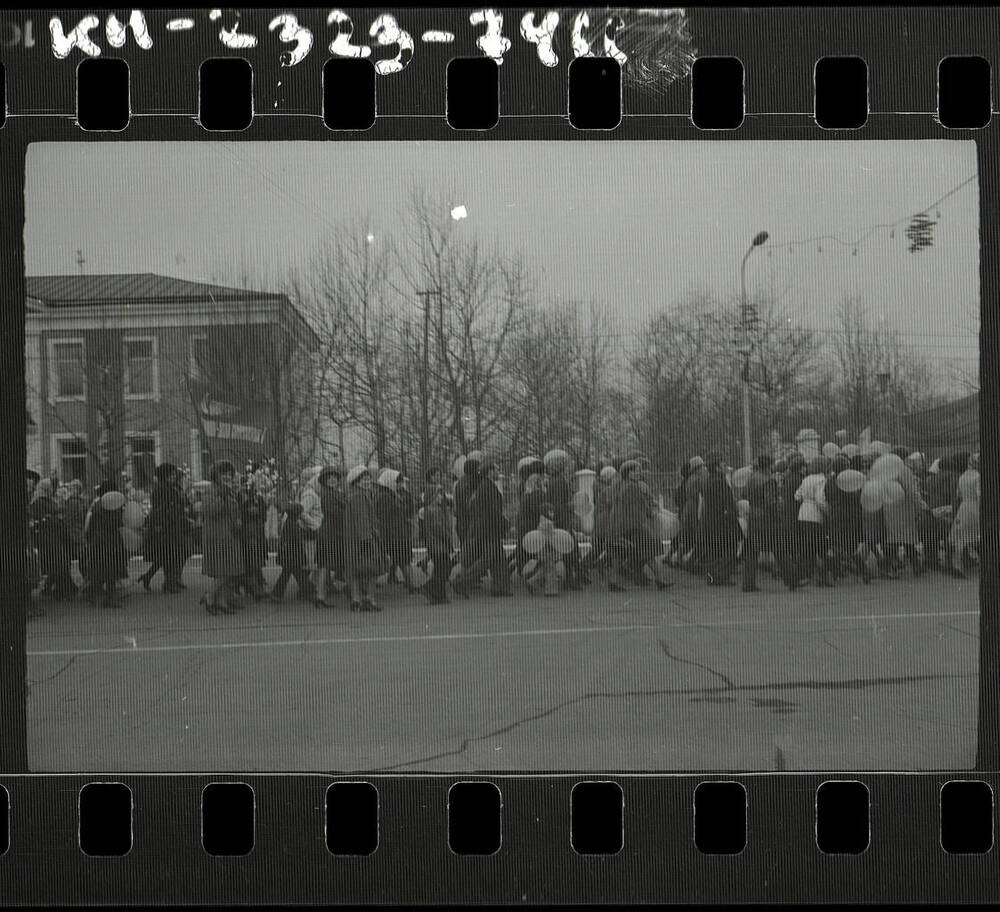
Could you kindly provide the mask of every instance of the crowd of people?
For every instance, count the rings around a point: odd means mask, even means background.
[[[456,461],[448,485],[440,468],[428,471],[418,497],[405,476],[391,468],[319,466],[302,472],[295,493],[281,503],[276,560],[281,574],[269,589],[263,571],[269,560],[268,501],[250,472],[241,477],[231,461],[216,462],[196,510],[179,468],[167,462],[157,467],[141,541],[148,567],[137,579],[147,591],[160,571],[164,594],[183,594],[185,564],[200,549],[202,574],[211,582],[200,603],[211,614],[238,612],[251,600],[282,601],[294,578],[297,598],[332,609],[341,590],[351,611],[379,611],[375,581],[383,577],[437,605],[484,585],[491,596],[510,597],[516,583],[547,596],[595,585],[612,592],[649,584],[665,590],[681,571],[701,576],[711,586],[731,585],[741,563],[743,592],[756,592],[761,571],[794,590],[810,582],[824,588],[850,576],[864,581],[941,570],[959,578],[975,565],[979,536],[979,454],[960,453],[927,463],[921,453],[847,447],[832,456],[760,456],[753,465],[732,471],[721,455],[693,456],[681,469],[681,484],[671,492],[655,491],[651,460],[641,453],[603,460],[592,474],[592,489],[576,492],[569,457],[561,449],[519,460],[516,473],[517,497],[505,496],[498,462],[477,451]],[[110,607],[120,602],[122,581],[128,580],[129,549],[123,534],[126,497],[106,481],[87,499],[79,481],[59,482],[27,472],[31,584],[42,596],[63,600],[83,597]],[[74,561],[82,584],[73,578]]]

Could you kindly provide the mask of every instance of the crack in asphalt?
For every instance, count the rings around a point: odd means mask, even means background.
[[[78,656],[73,656],[71,659],[50,676],[34,681],[26,681],[26,683],[29,687],[39,685],[51,681],[59,676],[75,663]]]
[[[670,659],[678,663],[690,665],[700,668],[708,672],[724,682],[729,690],[738,689],[732,680],[720,672],[710,667],[703,664],[676,656],[669,652],[666,642],[662,639],[658,639],[658,644],[665,655]]]
[[[940,622],[939,626],[945,627],[959,633],[978,641],[980,637],[978,633],[970,632],[954,626],[945,622]]]
[[[380,772],[388,772],[417,764],[428,763],[448,757],[462,755],[472,743],[505,734],[519,727],[548,717],[568,707],[598,699],[618,699],[638,697],[681,696],[800,690],[861,690],[884,686],[898,686],[929,681],[978,677],[978,672],[966,674],[914,675],[877,678],[864,678],[835,681],[819,681],[811,680],[703,688],[670,688],[651,690],[588,693],[516,720],[498,729],[486,733],[465,738],[459,747],[432,755],[373,769],[351,769],[352,774]]]

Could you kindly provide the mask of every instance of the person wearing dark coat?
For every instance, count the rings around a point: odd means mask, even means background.
[[[690,461],[682,464],[680,470],[680,482],[674,494],[674,502],[677,513],[678,519],[684,514],[686,491],[685,484],[690,471]],[[667,562],[676,567],[687,549],[682,526],[679,534],[674,536],[670,544],[667,555]]]
[[[518,506],[518,512],[515,523],[517,544],[516,553],[516,565],[519,572],[523,571],[525,565],[531,558],[523,549],[523,539],[527,532],[537,529],[541,515],[542,505],[546,502],[545,477],[544,464],[539,460],[524,464],[519,473],[524,487]]]
[[[925,565],[930,569],[947,569],[950,564],[949,559],[942,564],[940,560],[940,551],[942,542],[946,543],[945,550],[948,554],[947,540],[951,522],[948,517],[933,512],[952,505],[956,498],[958,477],[953,470],[953,463],[951,457],[943,457],[937,462],[936,471],[929,471],[924,479],[923,490],[928,509],[924,516],[921,532]]]
[[[424,533],[426,546],[432,566],[432,574],[421,590],[432,604],[442,604],[448,601],[446,587],[453,566],[451,558],[453,518],[441,485],[431,484],[424,491]]]
[[[177,467],[169,463],[163,463],[154,470],[156,478],[151,495],[151,510],[147,521],[146,542],[146,559],[151,562],[150,567],[138,578],[148,592],[153,577],[161,568],[164,573],[163,593],[175,594],[186,588],[181,581],[187,550],[186,538],[189,532],[190,522],[187,516],[186,498],[180,485],[181,476]]]
[[[103,482],[98,489],[97,498],[90,511],[85,530],[87,579],[90,584],[89,593],[93,599],[99,594],[103,594],[102,604],[107,608],[116,604],[116,585],[119,580],[128,579],[128,552],[121,534],[123,522],[123,508],[107,509],[103,502],[104,495],[115,490],[109,482]]]
[[[246,486],[239,489],[239,499],[241,514],[240,538],[243,546],[245,566],[245,573],[241,585],[244,591],[254,599],[262,598],[266,586],[263,575],[263,568],[266,564],[268,556],[266,532],[267,506],[266,500],[258,491],[251,477]]]
[[[297,597],[301,599],[312,593],[306,568],[306,557],[300,522],[303,510],[302,505],[296,501],[287,505],[285,509],[279,535],[277,559],[281,572],[269,596],[272,601],[281,602],[289,581],[294,577],[297,587]]]
[[[784,560],[788,562],[794,570],[794,578],[799,581],[809,578],[812,574],[811,566],[804,569],[805,556],[798,523],[799,502],[795,500],[795,495],[806,476],[806,460],[800,453],[793,453],[787,461],[787,467],[781,486],[781,523],[780,546],[784,554]]]
[[[81,480],[73,479],[64,486],[69,493],[62,507],[63,518],[68,534],[70,560],[78,559],[84,542],[83,529],[88,507],[82,495],[83,486]]]
[[[473,493],[473,478],[477,476],[481,469],[481,464],[483,457],[480,452],[475,451],[466,458],[462,476],[456,481],[454,489],[454,507],[456,530],[460,545],[464,546],[470,521],[469,501]]]
[[[62,512],[53,495],[53,487],[50,479],[44,477],[35,486],[28,511],[39,553],[41,573],[45,580],[42,593],[51,594],[57,599],[72,599],[78,592],[71,575],[71,555],[72,537]]]
[[[568,457],[563,450],[553,450],[545,455],[543,463],[546,471],[546,501],[552,505],[555,513],[554,527],[569,532],[573,537],[573,550],[563,558],[566,575],[565,588],[578,590],[589,582],[581,566],[578,543],[573,533],[574,519],[571,501],[572,493],[570,484],[566,476]]]
[[[237,589],[246,571],[246,556],[241,535],[242,517],[236,490],[237,486],[235,468],[231,462],[224,460],[212,467],[210,474],[212,485],[203,497],[202,573],[212,579],[211,590],[200,600],[210,614],[232,613],[245,607],[237,595]]]
[[[503,537],[507,530],[507,522],[503,510],[503,497],[496,483],[499,472],[495,463],[487,463],[484,471],[480,471],[480,463],[471,461],[466,463],[466,474],[470,479],[473,492],[468,504],[469,518],[466,541],[463,545],[461,557],[462,571],[452,586],[459,595],[468,598],[467,587],[482,577],[484,571],[488,571],[491,579],[491,594],[495,596],[512,596],[508,565],[503,546]]]
[[[663,544],[655,530],[655,504],[644,483],[644,474],[638,461],[626,460],[621,466],[618,477],[618,483],[613,490],[613,501],[609,524],[610,549],[612,553],[612,565],[608,583],[609,589],[621,591],[625,588],[624,577],[629,570],[635,578],[645,579],[642,575],[647,567],[653,571],[658,590],[668,586],[658,559],[663,553]]]
[[[867,563],[868,548],[865,531],[863,510],[860,498],[860,491],[848,492],[841,490],[837,483],[837,476],[851,466],[847,457],[838,456],[833,459],[832,472],[824,488],[824,496],[829,510],[827,518],[827,534],[834,551],[833,575],[835,580],[839,575],[839,567],[846,562],[853,563],[858,574],[866,584],[871,581]]]
[[[373,487],[370,473],[364,465],[358,465],[349,471],[346,479],[347,493],[344,514],[344,544],[345,566],[350,587],[352,611],[381,611],[374,598],[374,580],[385,571],[386,557],[379,535],[379,527],[371,493]]]
[[[705,558],[700,533],[702,506],[705,486],[708,476],[708,470],[702,457],[696,455],[689,460],[688,473],[683,485],[681,513],[679,517],[681,526],[680,536],[684,550],[681,557],[682,565],[691,572],[700,573]]]
[[[706,462],[708,474],[704,487],[704,507],[701,522],[701,539],[705,557],[704,567],[709,585],[725,586],[731,584],[731,576],[734,570],[738,546],[742,538],[742,531],[738,521],[738,513],[734,496],[725,476],[725,465],[721,456],[713,454]]]
[[[345,499],[342,489],[341,471],[335,467],[329,465],[321,471],[318,478],[323,517],[317,536],[317,546],[316,559],[318,568],[316,576],[317,580],[316,595],[314,602],[316,607],[335,607],[326,598],[330,574],[340,577],[344,576],[344,523]]]
[[[406,516],[404,501],[400,498],[397,488],[400,473],[391,469],[385,469],[380,473],[373,491],[373,501],[381,539],[384,548],[390,559],[389,580],[395,581],[397,568],[400,572],[409,593],[418,591],[414,583],[412,563],[413,559],[413,547],[411,526]]]
[[[742,591],[747,592],[757,591],[756,578],[759,555],[769,553],[774,554],[782,581],[791,590],[797,587],[794,571],[787,554],[780,544],[781,524],[782,520],[779,488],[773,473],[773,459],[767,455],[761,455],[757,459],[746,488],[749,511],[747,533],[743,557],[744,562]]]

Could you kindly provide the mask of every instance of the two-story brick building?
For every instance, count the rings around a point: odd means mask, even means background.
[[[296,406],[307,405],[309,354],[318,341],[308,322],[285,295],[205,284],[151,274],[28,276],[26,310],[26,373],[28,424],[28,466],[47,474],[53,469],[63,481],[78,477],[91,484],[130,465],[137,485],[148,486],[152,464],[168,461],[189,466],[194,479],[203,478],[214,458],[246,459],[283,453],[290,472],[314,455],[305,451],[315,442],[296,438]]]

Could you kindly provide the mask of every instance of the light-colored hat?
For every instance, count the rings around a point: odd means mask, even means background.
[[[467,461],[474,461],[479,463],[483,463],[485,459],[484,453],[479,450],[474,450],[467,455]]]
[[[568,460],[568,455],[564,450],[558,449],[552,449],[544,455],[543,462],[546,468],[563,467]]]
[[[688,464],[690,471],[694,471],[700,468],[705,466],[705,463],[701,456],[696,455],[690,459]]]
[[[385,469],[378,475],[377,484],[390,490],[395,490],[399,475],[398,471],[391,469]]]
[[[300,474],[300,483],[304,486],[312,483],[318,478],[323,469],[323,466],[315,466],[304,469]]]
[[[357,465],[348,472],[346,479],[346,483],[349,485],[353,485],[362,476],[368,473],[367,465]]]
[[[613,479],[618,473],[614,466],[609,465],[601,469],[600,476],[601,480],[607,481]]]

